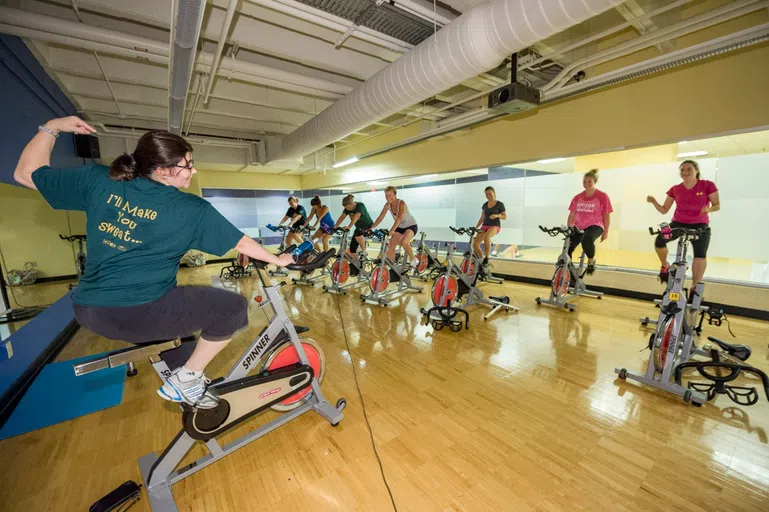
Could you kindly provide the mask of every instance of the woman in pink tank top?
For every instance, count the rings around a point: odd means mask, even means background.
[[[680,163],[679,170],[683,182],[670,188],[662,205],[652,196],[648,196],[647,200],[662,214],[667,214],[675,201],[676,206],[670,226],[694,229],[705,229],[705,231],[696,241],[692,242],[694,257],[692,265],[692,291],[703,278],[707,265],[706,255],[710,240],[709,213],[720,211],[720,201],[717,187],[712,181],[701,179],[698,163],[690,159]],[[660,260],[661,266],[659,277],[663,283],[667,283],[669,275],[668,250],[666,244],[676,238],[665,239],[659,234],[655,241],[655,249]],[[693,300],[693,294],[689,294],[689,300]]]
[[[584,175],[583,180],[584,191],[574,196],[570,204],[567,225],[576,227],[583,232],[576,233],[570,237],[569,254],[570,258],[577,245],[582,245],[583,250],[588,259],[587,274],[592,275],[595,271],[595,241],[600,237],[602,242],[607,238],[610,224],[610,215],[613,210],[609,196],[595,187],[598,181],[598,169],[592,169]]]

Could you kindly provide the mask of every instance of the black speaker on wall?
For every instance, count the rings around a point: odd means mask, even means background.
[[[100,158],[100,152],[99,141],[97,137],[90,135],[85,135],[75,134],[76,155],[81,158],[96,159]]]

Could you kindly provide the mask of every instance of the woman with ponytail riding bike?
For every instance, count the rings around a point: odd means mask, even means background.
[[[208,388],[209,381],[203,373],[207,365],[248,322],[248,304],[243,296],[223,289],[206,286],[177,286],[176,277],[181,259],[191,248],[221,256],[233,248],[254,259],[283,266],[293,263],[291,255],[275,256],[230,223],[206,199],[183,192],[196,172],[190,144],[179,136],[160,130],[147,131],[139,140],[133,153],[120,155],[110,166],[93,165],[71,168],[50,167],[50,154],[57,139],[61,133],[89,134],[96,131],[78,117],[53,119],[40,127],[21,155],[14,173],[15,180],[22,185],[40,192],[49,205],[56,209],[85,211],[87,218],[88,265],[73,294],[74,315],[80,325],[103,337],[139,344],[153,341],[186,337],[196,332],[200,335],[191,356],[169,376],[158,392],[162,398],[200,408],[214,408],[219,400]]]

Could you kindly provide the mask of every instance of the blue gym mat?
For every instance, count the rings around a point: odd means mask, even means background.
[[[40,372],[0,432],[0,439],[4,439],[39,429],[121,404],[126,375],[124,366],[103,370],[77,377],[74,373],[73,365],[100,356],[97,354],[78,359],[48,364]]]

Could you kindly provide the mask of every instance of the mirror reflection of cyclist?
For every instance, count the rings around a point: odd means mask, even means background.
[[[587,257],[588,261],[586,272],[591,276],[595,271],[595,241],[600,237],[601,242],[607,239],[610,225],[610,215],[613,210],[609,196],[604,192],[595,188],[598,181],[598,169],[593,169],[583,175],[583,185],[584,191],[578,194],[573,198],[569,207],[570,213],[566,225],[577,227],[583,233],[576,233],[570,237],[570,242],[568,253],[570,257],[578,245],[582,244],[582,249]]]
[[[289,207],[285,215],[278,224],[278,226],[282,225],[288,221],[287,226],[294,228],[300,228],[304,226],[307,220],[307,213],[304,207],[299,203],[299,199],[295,196],[292,195],[287,199]],[[286,244],[290,245],[294,243],[298,245],[302,243],[302,238],[301,234],[290,230],[286,237]]]

